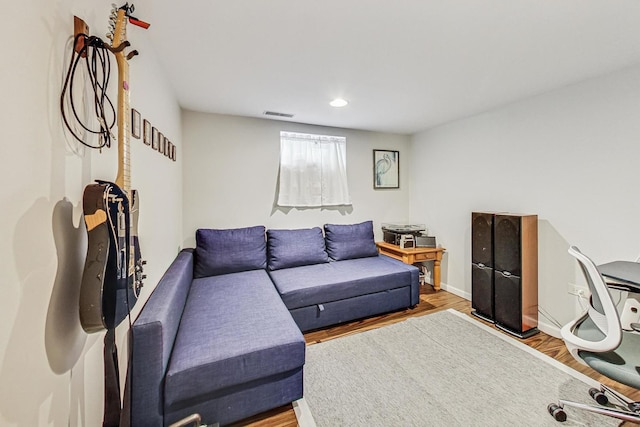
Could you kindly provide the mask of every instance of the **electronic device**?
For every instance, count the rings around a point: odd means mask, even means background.
[[[526,338],[538,332],[538,240],[538,215],[530,215],[484,212],[471,212],[471,266],[472,314],[486,321],[494,322],[499,329],[521,338]]]
[[[415,237],[416,248],[417,247],[433,247],[433,248],[437,247],[436,242],[436,237],[434,236],[428,236],[424,234],[422,234]]]
[[[400,235],[399,246],[404,249],[410,248],[414,248],[415,246],[415,239],[413,235],[409,234],[402,234],[404,235]]]
[[[396,224],[382,223],[383,238],[384,242],[400,246],[404,248],[411,247],[416,247],[416,241],[415,237],[427,230],[424,224]],[[401,240],[403,236],[411,236],[411,238],[406,238],[402,243]],[[410,239],[412,243],[409,243]],[[406,246],[410,244],[412,246]]]

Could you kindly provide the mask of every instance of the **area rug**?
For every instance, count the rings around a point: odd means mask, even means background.
[[[341,426],[561,426],[547,413],[547,405],[561,397],[588,403],[593,402],[588,395],[588,388],[597,384],[593,380],[541,353],[454,310],[447,310],[361,333],[308,346],[304,371],[304,398],[295,405],[299,425]],[[567,408],[568,419],[562,426],[614,426],[619,423],[608,417]]]

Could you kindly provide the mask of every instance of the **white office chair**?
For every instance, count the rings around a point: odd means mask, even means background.
[[[587,281],[591,295],[589,307],[577,318],[561,328],[561,335],[572,356],[581,363],[589,366],[606,377],[640,390],[640,334],[622,331],[619,316],[604,279],[598,271],[595,264],[576,247],[571,245],[569,252],[579,263]],[[565,421],[567,416],[564,410],[566,406],[590,411],[633,422],[640,423],[640,402],[633,402],[601,383],[600,389],[592,388],[588,392],[599,405],[590,405],[564,400],[548,405],[549,413],[558,421]],[[622,407],[609,404],[607,394],[611,395]],[[640,325],[636,325],[639,332]]]

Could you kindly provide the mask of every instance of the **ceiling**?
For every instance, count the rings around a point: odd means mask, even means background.
[[[189,110],[258,117],[267,111],[295,114],[291,121],[330,126],[409,134],[620,69],[640,62],[640,0],[261,0],[183,0],[179,2],[137,0],[135,15],[151,23],[148,34],[170,80],[180,105]],[[329,107],[329,102],[337,96],[348,100],[350,105],[340,108]]]

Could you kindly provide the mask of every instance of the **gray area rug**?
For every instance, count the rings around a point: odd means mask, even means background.
[[[547,413],[547,405],[561,397],[592,404],[587,389],[595,383],[583,375],[509,337],[505,337],[488,327],[464,315],[451,310],[406,320],[400,323],[307,347],[306,364],[304,370],[304,402],[317,426],[574,426],[579,425],[598,426],[617,425],[617,421],[605,416],[581,412],[567,408],[568,422],[559,424]]]

